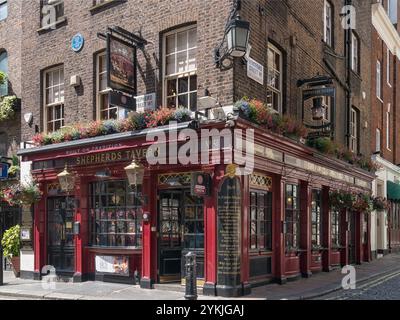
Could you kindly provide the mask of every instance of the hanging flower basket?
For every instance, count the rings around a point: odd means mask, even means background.
[[[37,184],[31,182],[31,184],[23,186],[19,184],[12,185],[7,187],[3,190],[1,190],[0,194],[3,201],[7,202],[11,206],[22,206],[20,205],[28,206],[32,205],[40,201],[42,194]]]
[[[377,197],[373,199],[373,210],[380,211],[385,211],[390,209],[390,205],[389,201],[384,198],[380,197]]]
[[[350,209],[353,207],[354,199],[354,195],[351,193],[343,191],[332,191],[330,194],[330,206],[331,208],[339,211],[345,209]]]
[[[370,195],[364,194],[358,194],[355,199],[353,206],[353,210],[357,212],[360,212],[369,213],[373,211],[373,204]]]

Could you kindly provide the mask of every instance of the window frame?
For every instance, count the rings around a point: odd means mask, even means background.
[[[55,130],[49,131],[48,123],[48,119],[47,112],[48,108],[54,108],[58,106],[61,106],[62,110],[62,117],[57,120],[52,120],[53,124],[57,121],[61,121],[63,125],[59,128],[63,128],[65,125],[65,82],[64,65],[60,65],[44,70],[43,75],[43,93],[42,91],[43,97],[43,124],[44,132],[47,133],[57,131]],[[53,103],[47,104],[47,89],[51,87],[47,87],[47,80],[46,78],[47,74],[54,72],[56,70],[61,70],[63,71],[64,79],[63,78],[64,95],[62,101],[60,102]],[[61,85],[60,83],[59,86]],[[54,114],[54,109],[53,112]]]
[[[341,247],[341,228],[340,217],[341,213],[337,210],[332,210],[334,211],[330,211],[331,223],[331,240],[330,238],[332,248],[337,249]]]
[[[378,60],[377,59],[376,68],[376,95],[379,100],[382,101],[382,65],[380,61]]]
[[[354,153],[358,153],[358,146],[359,136],[358,127],[359,123],[358,114],[358,110],[353,107],[351,108],[350,127],[350,151]]]
[[[357,74],[361,73],[360,72],[360,41],[357,34],[353,31],[351,37],[351,69]]]
[[[389,48],[387,48],[387,83],[389,87],[392,87],[391,80],[391,53]]]
[[[5,70],[0,70],[1,71],[8,76],[8,68],[9,64],[8,59],[8,52],[5,50],[0,50],[0,58],[3,54],[4,55],[1,61],[4,61],[5,59]],[[9,94],[8,87],[8,78],[6,78],[4,84],[0,86],[0,88],[3,87],[4,89],[4,94],[3,96],[7,96]],[[0,97],[2,96],[1,94],[1,90],[0,93]]]
[[[278,94],[279,98],[278,110],[275,111],[279,112],[281,115],[283,112],[283,52],[278,48],[270,42],[268,43],[267,62],[267,74],[268,78],[267,83],[267,100],[268,98],[268,92],[271,91],[274,93]],[[280,90],[279,90],[274,87],[270,86],[269,80],[270,76],[271,68],[268,63],[269,61],[269,54],[271,50],[274,54],[274,62],[277,54],[278,56],[279,54],[279,61],[281,70],[279,70],[273,69],[274,75],[278,73],[280,77],[279,86]],[[273,101],[272,100],[272,105],[268,107],[275,109],[273,105]]]
[[[4,6],[5,8],[5,16],[2,18],[0,18],[0,22],[6,20],[8,17],[8,0],[0,0],[0,7]]]
[[[272,193],[264,190],[250,189],[250,196],[249,235],[249,247],[250,251],[255,252],[272,252],[273,249],[272,244],[272,225],[273,221],[272,212],[273,204]],[[264,204],[261,209],[259,201],[260,197],[263,197]],[[260,219],[260,212],[262,209],[264,212],[264,219]],[[256,211],[256,219],[253,219],[253,209],[257,210]],[[255,234],[253,231],[253,224],[254,222],[256,227]],[[256,201],[255,205],[251,202],[255,196]],[[262,234],[260,226],[263,224],[264,231]],[[254,248],[252,241],[255,237],[255,244]],[[263,247],[260,246],[260,243],[263,238]]]
[[[388,109],[386,113],[386,147],[388,151],[391,151],[391,141],[390,137],[391,125],[390,126],[391,118],[391,105],[389,102],[388,107]]]
[[[381,140],[381,130],[378,128],[376,128],[376,132],[375,139],[376,141],[375,150],[376,148],[375,152],[377,153],[382,151]]]
[[[311,245],[313,250],[318,250],[322,248],[323,236],[323,223],[322,218],[323,220],[322,207],[322,190],[318,189],[313,189],[312,192],[311,215]],[[313,218],[315,213],[315,219]]]
[[[55,4],[48,4],[48,0],[40,0],[40,29],[38,30],[49,30],[53,29],[50,27],[54,26],[56,27],[65,20],[65,1],[63,0],[55,0]],[[49,25],[47,26],[43,26],[43,12],[42,12],[44,5],[49,5],[53,6],[56,12],[56,16],[56,20]],[[60,9],[57,9],[58,5],[59,6],[62,5],[62,13],[61,15],[57,15],[58,14]]]
[[[324,19],[323,17],[324,23],[324,36],[323,38],[326,45],[332,48],[334,47],[334,19],[333,21],[334,13],[334,8],[331,2],[327,0],[324,0]],[[330,11],[330,16],[328,17],[328,8]],[[329,28],[329,39],[328,36],[328,26]],[[330,19],[329,23],[328,23],[328,18],[331,18]]]
[[[198,95],[198,25],[196,24],[192,24],[190,25],[174,29],[168,32],[165,32],[162,36],[162,97],[163,105],[168,107],[168,98],[175,97],[176,108],[179,108],[179,92],[178,94],[179,79],[188,77],[188,89],[185,94],[188,96],[188,110],[192,111],[196,111],[198,107],[197,103]],[[177,38],[177,34],[184,32],[188,32],[194,29],[196,30],[196,47],[189,47],[189,37],[187,37],[187,44],[186,51],[188,55],[190,50],[196,50],[195,58],[196,68],[193,70],[188,70],[183,72],[179,72],[172,74],[167,75],[167,38],[172,35],[175,35],[175,50],[176,50]],[[173,80],[176,79],[176,91],[175,96],[168,96],[168,80]],[[193,109],[191,105],[191,101],[190,97],[192,94],[196,94],[196,102],[195,100],[196,107]],[[196,78],[196,90],[190,90],[192,78]],[[176,54],[175,61],[175,69],[177,65],[177,54],[183,52],[184,50],[176,51],[168,55]],[[187,61],[189,62],[189,58]]]
[[[285,248],[286,254],[290,254],[292,252],[298,252],[300,249],[300,239],[301,235],[300,224],[300,210],[301,212],[300,203],[300,186],[296,184],[289,184],[291,183],[285,185],[285,216],[284,220],[285,230]],[[288,192],[289,192],[288,188],[291,188],[292,202],[292,207],[288,209]],[[288,233],[289,227],[288,229],[289,224],[291,227],[292,233]],[[288,219],[288,212],[291,212],[291,219]],[[296,197],[294,197],[294,190],[296,187]],[[296,208],[294,208],[294,204],[296,204]]]

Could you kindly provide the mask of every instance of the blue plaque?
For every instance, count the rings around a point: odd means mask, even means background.
[[[82,34],[78,33],[72,39],[71,47],[74,52],[78,52],[81,51],[84,45],[84,36],[83,38]]]

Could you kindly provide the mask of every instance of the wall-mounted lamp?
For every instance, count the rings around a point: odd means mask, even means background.
[[[33,113],[25,113],[24,115],[24,119],[26,123],[30,126],[32,125],[33,121]]]
[[[241,0],[236,0],[234,7],[230,15],[228,22],[226,26],[224,37],[219,47],[214,50],[215,62],[218,68],[222,70],[227,70],[233,67],[233,62],[235,58],[243,58],[246,54],[248,47],[250,32],[250,23],[241,19],[238,13],[241,7]]]
[[[73,189],[74,191],[75,183],[75,176],[71,173],[68,170],[67,166],[66,164],[64,171],[57,175],[62,191],[67,192],[67,193],[72,191]]]
[[[125,171],[130,185],[132,187],[137,187],[137,186],[142,184],[143,183],[144,171],[145,169],[143,165],[133,160],[133,161],[129,166],[125,167]]]

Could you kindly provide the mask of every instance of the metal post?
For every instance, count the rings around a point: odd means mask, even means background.
[[[186,286],[185,299],[188,300],[197,300],[198,297],[197,292],[197,284],[196,263],[196,254],[192,252],[190,252],[185,256],[186,262],[185,266],[186,268]]]

